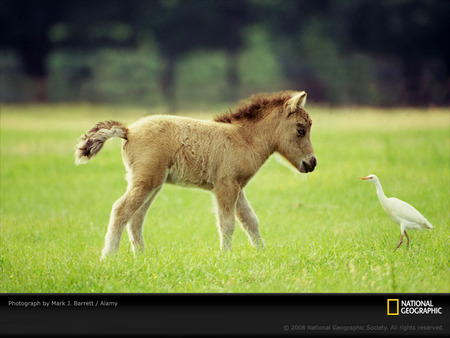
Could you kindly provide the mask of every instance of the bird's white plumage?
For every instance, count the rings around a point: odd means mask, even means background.
[[[376,186],[378,198],[383,208],[395,223],[399,224],[401,229],[401,240],[397,248],[401,245],[402,241],[403,235],[407,229],[415,229],[422,230],[425,228],[430,229],[434,228],[429,221],[415,208],[411,205],[399,199],[392,197],[389,198],[385,196],[380,181],[376,175],[370,175],[361,179],[369,181]],[[409,244],[409,238],[407,239]]]
[[[433,228],[427,219],[415,208],[411,205],[403,201],[393,197],[386,199],[385,203],[381,203],[386,212],[390,215],[394,222],[400,225],[402,221],[407,222],[412,226],[417,225],[417,229],[428,228]]]

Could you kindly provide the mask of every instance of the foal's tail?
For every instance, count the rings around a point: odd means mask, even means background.
[[[98,153],[107,139],[114,137],[119,137],[125,139],[127,139],[128,130],[122,123],[115,121],[98,122],[95,126],[80,137],[76,146],[75,155],[75,164],[78,165],[86,163]]]

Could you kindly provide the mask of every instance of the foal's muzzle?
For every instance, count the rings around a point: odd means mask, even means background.
[[[317,160],[315,156],[312,156],[304,160],[302,160],[299,170],[301,173],[305,173],[312,172],[315,168],[317,164]]]

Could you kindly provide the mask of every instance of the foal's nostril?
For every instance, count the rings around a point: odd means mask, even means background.
[[[302,163],[303,167],[305,170],[305,172],[312,172],[317,164],[317,161],[315,157],[313,157],[307,161],[303,160]]]
[[[310,172],[311,170],[310,171],[310,166],[308,162],[304,161],[302,161],[303,169],[304,167],[305,172]]]

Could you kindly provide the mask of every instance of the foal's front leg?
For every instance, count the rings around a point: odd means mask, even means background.
[[[239,220],[243,228],[247,233],[253,244],[256,248],[261,249],[265,248],[265,245],[260,233],[259,228],[258,219],[256,215],[250,205],[245,195],[244,190],[241,190],[237,201],[236,209],[236,213]]]
[[[234,182],[222,181],[216,186],[215,190],[218,212],[217,216],[218,220],[218,227],[220,238],[220,246],[222,250],[231,250],[232,246],[232,238],[235,227],[236,203],[240,188],[238,184]]]

